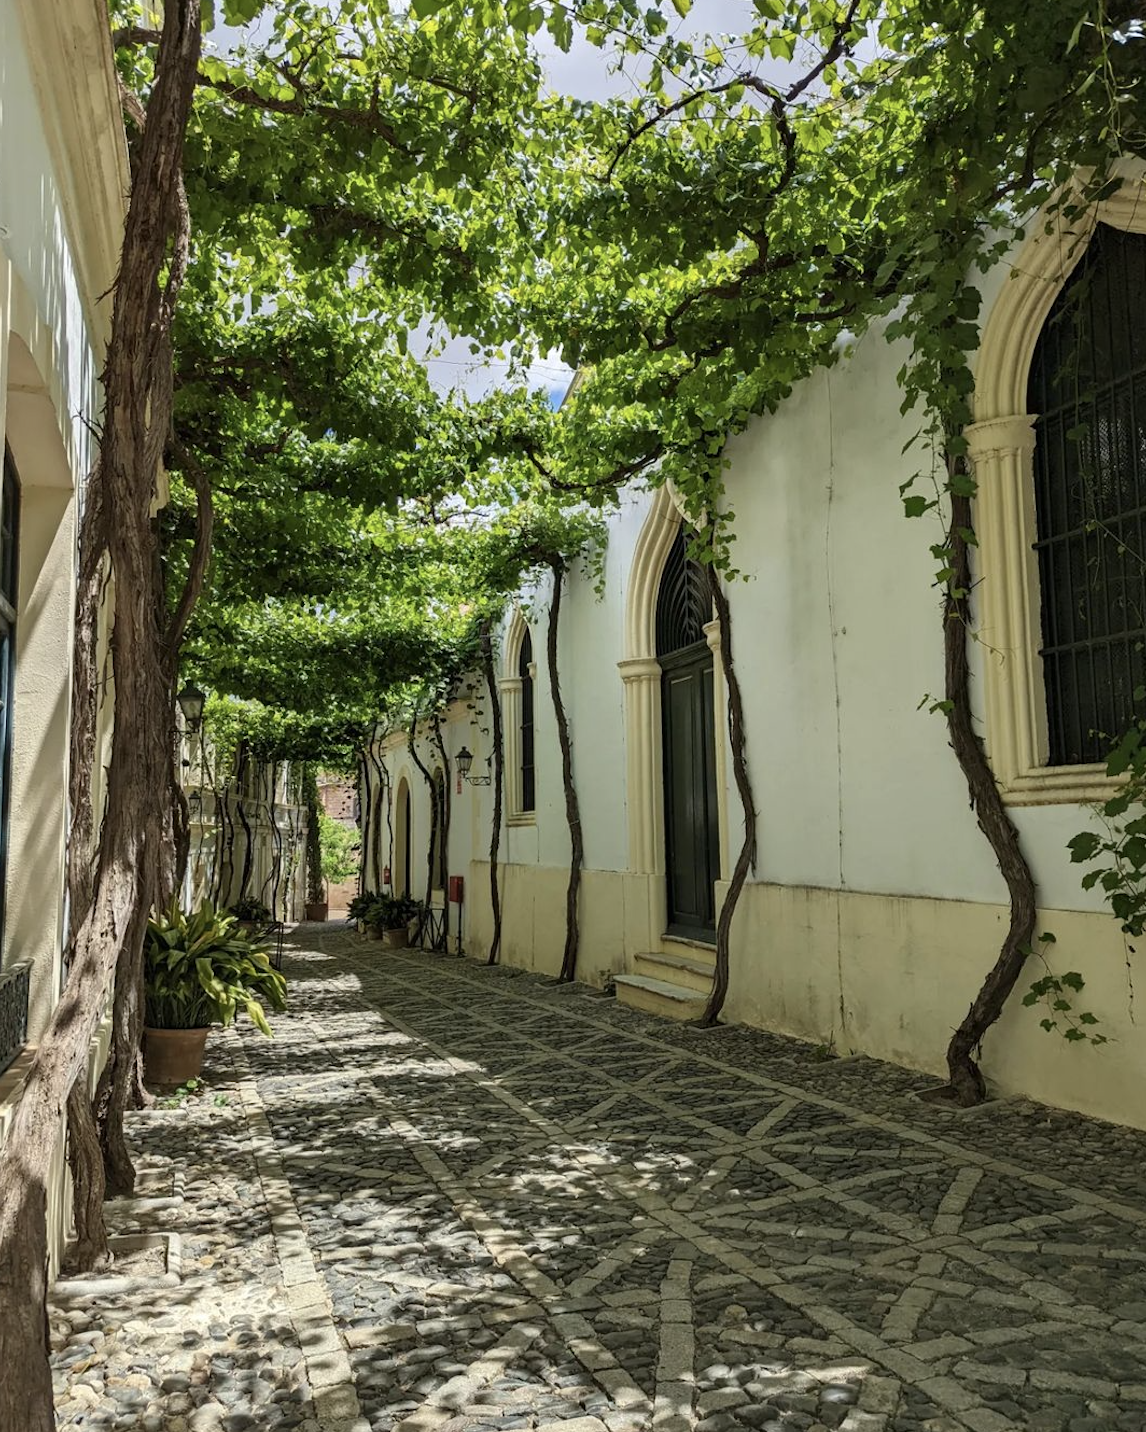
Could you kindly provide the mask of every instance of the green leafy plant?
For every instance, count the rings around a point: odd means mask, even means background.
[[[329,884],[338,884],[350,878],[357,872],[359,839],[357,831],[337,822],[320,809],[318,818],[321,871],[323,880]]]
[[[196,1077],[189,1080],[158,1101],[159,1108],[172,1109],[181,1107],[184,1102],[194,1098],[200,1098],[205,1094],[207,1086],[204,1080]],[[230,1102],[225,1094],[215,1094],[210,1101],[214,1107],[224,1107]]]
[[[369,917],[380,897],[377,893],[367,892],[353,897],[348,906],[348,916],[353,921],[363,921],[369,923]]]
[[[378,931],[404,929],[418,916],[422,908],[420,902],[413,898],[379,894],[369,894],[357,897],[351,902],[350,911],[351,918],[362,921],[370,928]]]
[[[264,903],[253,896],[247,895],[230,906],[229,911],[238,921],[266,924],[272,920],[272,914],[270,910]]]
[[[149,918],[145,947],[145,1020],[150,1027],[174,1029],[197,1028],[217,1024],[227,1027],[242,1010],[263,1034],[272,1036],[263,1004],[277,1011],[285,1008],[285,979],[272,967],[264,947],[241,931],[234,916],[217,910],[206,900],[193,912],[184,912],[174,900],[168,909]]]

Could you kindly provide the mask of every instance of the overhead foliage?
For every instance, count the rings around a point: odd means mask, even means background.
[[[943,598],[949,687],[940,701],[981,823],[1011,887],[1014,916],[1000,1005],[1029,948],[1034,886],[973,728],[960,640],[970,627],[971,472],[964,457],[981,302],[975,278],[1005,257],[1039,210],[1057,204],[1063,217],[1117,181],[1117,161],[1144,153],[1142,28],[1129,0],[998,0],[758,0],[742,34],[698,39],[682,23],[688,0],[649,7],[630,0],[485,0],[464,6],[417,0],[407,12],[375,1],[229,0],[229,21],[260,20],[246,46],[204,58],[187,155],[194,256],[181,320],[168,564],[187,566],[204,472],[215,496],[215,564],[188,643],[189,668],[285,740],[358,744],[379,718],[445,696],[475,652],[475,634],[527,572],[591,548],[592,514],[632,484],[672,482],[698,527],[696,556],[734,575],[735,520],[722,488],[728,441],[876,325],[902,348],[902,405],[922,436],[920,472],[900,489],[906,515],[941,521],[931,545]],[[532,40],[542,29],[560,48],[587,41],[626,67],[631,83],[604,103],[547,94]],[[501,388],[478,400],[435,388],[424,361],[448,333],[506,365]],[[581,374],[559,412],[527,385],[529,363],[555,350]],[[150,39],[129,7],[118,38],[126,78],[146,90]],[[982,1010],[962,1032],[967,1060],[984,1027]]]

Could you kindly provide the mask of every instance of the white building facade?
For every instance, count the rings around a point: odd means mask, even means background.
[[[943,625],[931,544],[943,541],[939,519],[904,520],[899,490],[921,461],[903,448],[919,424],[901,415],[897,375],[907,352],[873,331],[835,368],[818,372],[731,444],[726,500],[736,515],[734,560],[746,578],[726,585],[758,827],[758,858],[734,917],[726,1018],[942,1075],[947,1043],[997,956],[1010,918],[1005,885],[976,819],[941,716],[926,709],[943,691]],[[981,1051],[984,1073],[994,1089],[1146,1127],[1146,1036],[1135,1022],[1133,946],[1097,891],[1084,891],[1066,844],[1078,831],[1101,828],[1093,806],[1116,789],[1104,774],[1105,732],[1121,733],[1146,674],[1146,546],[1138,547],[1146,483],[1146,197],[1137,175],[1071,231],[1039,232],[987,277],[970,444],[979,484],[972,700],[991,763],[1033,872],[1051,969],[1085,975],[1076,1008],[1095,1014],[1107,1044],[1072,1043],[1039,1027],[1043,1008],[1023,1008],[1020,996],[1045,970],[1036,957]],[[683,569],[680,514],[669,491],[629,493],[609,529],[603,599],[574,575],[563,603],[559,652],[585,840],[578,975],[663,1014],[695,1015],[711,982],[714,923],[742,837],[719,654],[722,633]],[[502,843],[503,962],[556,975],[561,960],[569,850],[556,729],[544,660],[547,593],[525,594],[500,633],[499,663],[507,758]],[[431,790],[397,733],[378,747],[387,774],[381,803],[393,887],[424,896]],[[491,788],[459,780],[452,768],[448,872],[465,877],[464,950],[481,958],[492,938],[488,870]],[[1066,441],[1064,355],[1088,323],[1088,432]],[[474,751],[473,776],[487,773],[489,714],[455,701],[445,723],[446,752]],[[431,772],[442,764],[427,735],[418,748]]]
[[[78,517],[102,404],[99,381],[110,322],[112,286],[119,258],[129,177],[106,10],[98,0],[0,0],[0,418],[4,468],[0,507],[0,849],[3,853],[0,917],[0,1141],[34,1045],[52,1014],[63,980],[70,681]],[[62,1127],[50,1191],[50,1241],[55,1263],[65,1235],[65,1171]],[[105,684],[100,728],[105,745],[110,723],[110,694]],[[102,809],[102,760],[96,759],[95,809]],[[92,1078],[100,1061],[106,1026],[92,1052]]]
[[[188,805],[190,843],[182,896],[185,908],[193,908],[206,899],[220,908],[229,908],[244,899],[260,902],[275,921],[294,922],[303,919],[306,900],[306,840],[308,824],[300,767],[287,761],[259,761],[235,752],[223,763],[199,731],[191,732],[183,725],[181,762],[184,792]]]

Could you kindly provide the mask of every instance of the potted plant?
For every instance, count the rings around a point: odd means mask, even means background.
[[[206,1039],[212,1025],[228,1026],[239,1012],[244,1012],[263,1034],[272,1036],[263,1003],[275,1011],[285,1008],[285,979],[272,968],[266,950],[242,931],[233,915],[218,911],[206,900],[192,913],[184,912],[174,900],[168,909],[149,918],[145,946],[145,1015],[144,1046],[145,1074],[150,1083],[179,1085],[199,1076]]]
[[[245,895],[230,907],[230,914],[234,916],[241,928],[248,932],[259,926],[265,926],[271,922],[272,916],[270,909],[262,902],[252,895]]]
[[[373,912],[373,908],[380,897],[372,892],[365,892],[354,897],[350,902],[348,909],[348,918],[353,922],[360,933],[367,933],[369,918]]]
[[[378,895],[366,917],[368,931],[388,948],[403,948],[408,945],[409,925],[418,916],[421,907],[418,901],[409,897],[398,897],[390,895]]]

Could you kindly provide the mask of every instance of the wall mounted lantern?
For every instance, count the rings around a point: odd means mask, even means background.
[[[198,732],[201,726],[206,696],[201,690],[189,684],[178,693],[177,700],[190,733],[194,734]]]
[[[470,772],[474,758],[471,752],[464,746],[457,752],[455,759],[459,775],[471,785],[479,786],[490,785],[492,779],[488,769],[493,757],[487,757],[487,774],[483,776],[470,776]]]

